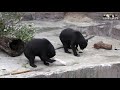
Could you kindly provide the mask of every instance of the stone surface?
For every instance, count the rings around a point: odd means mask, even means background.
[[[23,17],[23,19],[24,21],[29,20],[43,20],[48,21],[46,20],[53,21],[60,20],[64,18],[64,12],[26,12]]]
[[[24,24],[25,23],[29,24],[33,23],[33,24],[37,31],[35,35],[35,38],[46,38],[51,41],[51,42],[55,47],[56,48],[62,45],[58,37],[61,31],[65,28],[72,28],[76,30],[78,30],[84,34],[89,36],[92,35],[96,35],[95,37],[89,40],[89,43],[87,47],[83,52],[84,53],[80,53],[80,57],[76,57],[72,54],[70,54],[64,53],[63,49],[56,50],[57,53],[55,57],[54,57],[57,61],[49,66],[49,67],[44,65],[38,57],[36,57],[35,63],[38,67],[36,69],[29,66],[28,60],[25,57],[23,53],[21,56],[15,57],[10,57],[4,53],[0,51],[0,78],[110,78],[114,77],[119,79],[120,75],[120,50],[113,50],[116,48],[120,48],[120,36],[119,32],[120,24],[119,20],[113,21],[108,21],[110,20],[104,21],[97,21],[97,22],[93,20],[89,22],[73,22],[68,20],[56,21],[57,22],[49,21],[40,21],[44,19],[34,16],[35,13],[31,13],[34,15],[33,19],[38,19],[38,21],[34,20],[30,21],[25,21],[21,22]],[[96,50],[98,49],[93,48],[94,43],[100,42],[98,41],[102,41],[109,44],[112,44],[113,48],[112,50],[106,50],[102,49]],[[25,73],[13,75],[10,74],[14,72],[26,71],[27,70],[33,70],[33,71]],[[48,12],[45,13],[47,14],[41,14],[42,16],[46,15],[46,19],[44,20],[48,20],[49,16]],[[58,61],[61,60],[66,64],[64,65]],[[88,15],[94,16],[95,14],[94,15],[90,14]],[[51,16],[51,20],[53,19]]]
[[[57,61],[49,66],[45,66],[42,62],[37,56],[35,62],[35,64],[39,67],[35,68],[30,67],[28,62],[23,53],[21,56],[15,57],[10,57],[4,53],[2,52],[0,52],[0,78],[109,78],[113,77],[117,78],[120,77],[120,50],[114,50],[115,48],[119,48],[120,46],[120,41],[112,38],[110,37],[96,36],[88,41],[90,42],[85,50],[83,50],[83,53],[80,53],[80,57],[76,57],[72,54],[70,54],[64,53],[64,50],[62,49],[56,50],[57,55],[53,58],[59,61]],[[34,23],[34,24],[37,29],[37,33],[35,34],[35,38],[47,38],[54,46],[56,48],[62,45],[58,37],[61,31],[65,28],[72,25],[65,24],[67,23],[65,22],[44,22],[32,21],[26,23]],[[93,47],[94,43],[99,42],[97,41],[102,41],[113,45],[113,49],[111,50],[100,49],[98,50],[94,48]],[[82,26],[76,26],[79,31],[79,28],[83,28],[87,31],[89,26],[94,26],[99,25],[99,23],[89,24],[89,25],[84,23],[80,25]],[[12,75],[11,74],[11,73],[16,72],[26,71],[27,70],[33,70],[33,71],[20,74]],[[59,60],[62,60],[64,63],[65,61],[66,66],[60,63]],[[75,24],[71,26],[74,28],[74,27]]]
[[[116,39],[120,40],[120,28],[116,28],[114,27],[111,32],[111,37]]]
[[[90,22],[94,20],[98,20],[96,21],[100,20],[104,21],[105,20],[106,22],[106,19],[103,19],[103,16],[106,14],[114,14],[118,16],[118,21],[120,18],[120,12],[25,12],[24,19],[25,21],[25,19],[28,20],[30,19],[31,21],[31,17],[32,15],[32,19],[35,20],[59,20],[63,19],[68,20],[74,22],[72,21],[79,22]],[[108,21],[111,21],[115,19],[113,19],[108,19]]]

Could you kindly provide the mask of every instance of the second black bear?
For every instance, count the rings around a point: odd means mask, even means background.
[[[28,42],[25,47],[24,54],[29,61],[30,65],[30,66],[35,67],[37,67],[34,63],[35,56],[39,56],[42,61],[43,61],[45,65],[49,65],[48,61],[49,62],[52,63],[56,60],[49,59],[55,56],[56,54],[54,47],[51,43],[51,42],[44,38],[42,39],[34,39]]]
[[[88,44],[88,40],[85,39],[82,34],[78,31],[76,31],[70,28],[66,28],[68,29],[65,29],[61,32],[59,37],[63,45],[64,51],[67,53],[72,53],[68,51],[68,49],[72,49],[75,56],[77,56],[78,55],[76,51],[79,44],[80,49],[82,49],[82,50],[86,48]]]

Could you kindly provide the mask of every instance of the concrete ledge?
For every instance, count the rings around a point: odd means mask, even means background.
[[[116,62],[116,63],[103,64],[91,66],[84,65],[86,66],[74,65],[72,69],[72,71],[68,66],[68,68],[66,71],[64,67],[64,71],[58,70],[50,72],[45,72],[47,73],[43,72],[45,73],[38,71],[29,73],[21,75],[15,75],[3,76],[0,78],[24,78],[22,77],[27,78],[120,78],[120,62]],[[32,74],[35,73],[37,74]],[[26,76],[28,77],[25,77]]]
[[[31,78],[120,78],[120,62],[118,63],[106,64],[102,65],[90,66],[83,66],[83,67],[81,66],[78,68],[73,69],[72,71],[70,70],[65,71],[60,73],[53,73],[49,75],[39,75]]]

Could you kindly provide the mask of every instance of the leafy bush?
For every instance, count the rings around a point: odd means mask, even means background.
[[[16,12],[1,12],[0,15],[0,36],[4,36],[18,38],[26,42],[32,39],[34,35],[35,29],[31,26],[33,25],[23,25],[21,24],[20,26],[19,22],[21,21],[23,13],[21,12],[22,13]]]
[[[15,37],[20,39],[26,42],[32,39],[34,35],[35,31],[35,29],[30,25],[23,25],[25,26],[22,25],[21,27],[17,28],[13,34],[14,37],[15,35]]]

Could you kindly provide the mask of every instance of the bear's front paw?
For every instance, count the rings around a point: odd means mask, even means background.
[[[71,52],[67,51],[64,52],[71,54]]]
[[[34,64],[31,64],[29,65],[35,68],[38,67]]]
[[[45,65],[48,66],[49,66],[49,63],[48,62],[44,62]]]
[[[56,61],[57,60],[50,60],[50,63],[52,63]]]
[[[80,57],[78,56],[81,56],[76,53],[74,53],[74,56]]]

